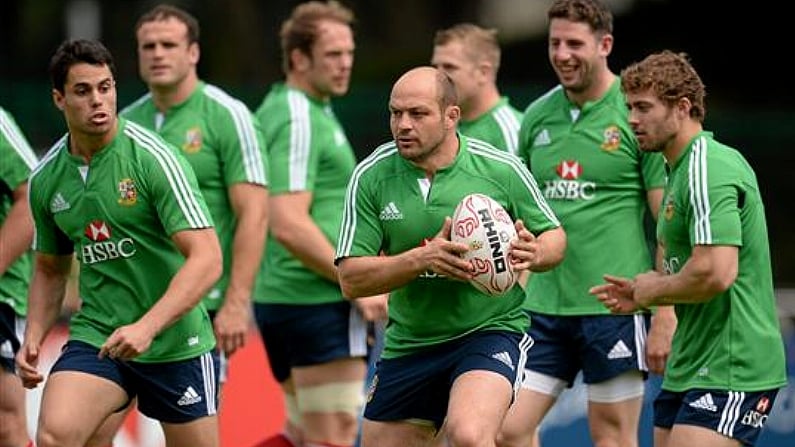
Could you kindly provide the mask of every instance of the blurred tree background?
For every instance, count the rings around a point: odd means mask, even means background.
[[[653,51],[668,48],[689,53],[708,88],[706,127],[724,142],[741,150],[756,170],[766,201],[776,284],[780,287],[795,287],[795,232],[790,228],[794,187],[788,170],[795,165],[795,92],[789,71],[783,68],[789,58],[784,34],[791,25],[777,2],[709,2],[678,0],[605,0],[614,12],[616,45],[609,61],[615,71]],[[550,0],[341,0],[356,13],[357,50],[351,90],[348,96],[335,100],[335,107],[360,158],[389,137],[386,104],[392,82],[409,67],[428,63],[435,30],[464,20],[498,29],[503,49],[499,85],[520,109],[557,82],[546,57],[546,10]],[[4,0],[0,23],[0,104],[12,112],[38,152],[44,151],[65,129],[62,117],[52,105],[47,69],[50,56],[62,40],[69,37],[100,38],[115,56],[118,73],[119,107],[123,107],[146,90],[138,77],[133,27],[139,15],[160,2],[145,0]],[[206,80],[227,89],[254,110],[272,82],[282,78],[278,29],[298,0],[182,0],[169,2],[186,9],[198,18],[201,25],[201,59],[198,72]]]

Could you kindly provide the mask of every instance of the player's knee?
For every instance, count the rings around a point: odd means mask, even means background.
[[[501,430],[496,439],[496,447],[523,447],[533,445],[532,442],[535,436],[536,431],[536,427],[530,427],[525,424],[513,424],[509,425],[504,425]]]
[[[297,405],[300,410],[302,421],[306,420],[303,415],[311,413],[333,414],[339,431],[356,433],[364,401],[364,381],[351,381],[347,382],[330,383],[309,387],[301,387],[296,390],[296,397]]]
[[[475,447],[483,445],[483,439],[495,439],[495,433],[489,433],[482,424],[473,423],[473,421],[460,421],[448,420],[445,428],[448,440],[451,445],[458,447]]]
[[[39,425],[36,435],[36,441],[35,445],[38,447],[67,447],[72,446],[76,447],[81,446],[82,443],[77,440],[77,433],[66,429],[58,430],[51,427]]]

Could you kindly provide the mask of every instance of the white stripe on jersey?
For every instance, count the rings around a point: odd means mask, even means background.
[[[397,152],[397,148],[394,141],[383,144],[376,149],[360,163],[359,163],[354,170],[348,184],[346,192],[345,205],[343,211],[341,227],[341,233],[339,239],[335,258],[340,258],[348,256],[352,247],[353,242],[353,238],[356,232],[356,202],[358,185],[360,178],[364,172],[376,164],[381,160],[390,156]]]
[[[309,102],[303,93],[292,91],[287,91],[287,97],[289,108],[291,125],[290,130],[289,165],[289,187],[290,191],[302,191],[307,189],[307,177],[311,143],[311,120],[309,112]]]
[[[555,226],[560,226],[558,219],[545,200],[533,176],[527,169],[519,158],[511,154],[501,151],[481,140],[467,137],[470,153],[508,164],[518,176],[531,194],[539,208],[548,220],[554,223]]]
[[[520,125],[519,121],[509,106],[504,104],[496,109],[493,114],[494,117],[499,126],[506,144],[506,148],[508,152],[515,155],[518,149],[518,136]]]
[[[32,172],[29,177],[28,200],[29,207],[33,213],[37,209],[32,202],[33,177],[39,173],[45,165],[55,159],[60,150],[63,150],[68,139],[68,133],[60,138],[45,154],[39,163]],[[36,226],[36,219],[33,219],[33,231],[32,250],[38,250],[37,237],[38,230]]]
[[[230,113],[235,126],[240,144],[240,149],[246,174],[246,180],[251,183],[265,185],[267,182],[263,167],[262,153],[250,111],[242,102],[232,97],[216,86],[205,84],[204,93]]]
[[[125,117],[129,110],[136,108],[140,105],[150,100],[152,96],[151,92],[148,92],[121,110],[118,114],[120,116]],[[153,122],[152,125],[156,125]]]
[[[688,176],[690,195],[690,200],[694,215],[694,243],[697,245],[708,245],[712,243],[712,237],[710,221],[710,207],[707,174],[708,169],[706,160],[707,146],[706,139],[702,136],[697,139],[693,144],[693,148],[690,154]]]
[[[34,152],[20,130],[11,117],[4,109],[0,108],[0,131],[9,142],[12,148],[20,157],[29,169],[33,169],[38,162],[37,158]]]
[[[135,141],[145,150],[153,155],[163,170],[180,207],[189,224],[193,228],[206,228],[211,226],[186,178],[184,173],[171,149],[161,143],[157,136],[134,122],[126,121],[124,133]]]

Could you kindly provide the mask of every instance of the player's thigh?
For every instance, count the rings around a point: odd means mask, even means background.
[[[105,447],[113,445],[113,441],[117,433],[123,424],[126,417],[135,406],[134,398],[128,406],[110,415],[91,436],[91,438],[86,442],[85,447]]]
[[[66,445],[72,442],[85,443],[91,435],[110,414],[127,405],[129,398],[127,392],[118,384],[109,379],[85,372],[65,370],[59,370],[49,375],[43,393],[40,408],[38,428],[38,436],[56,442],[61,442]]]
[[[671,428],[667,441],[667,446],[671,447],[682,446],[717,447],[740,447],[742,444],[739,440],[730,438],[708,428],[693,425],[677,424]]]
[[[296,367],[292,367],[292,376],[293,386],[297,389],[320,385],[324,384],[355,381],[363,381],[367,373],[367,366],[366,361],[362,358],[343,358],[316,365]]]
[[[530,445],[530,441],[544,417],[557,400],[556,396],[521,387],[514,402],[509,409],[504,419],[498,439],[498,446],[525,446]]]
[[[18,376],[9,371],[0,368],[0,419],[7,417],[13,417],[25,414],[25,390]]]
[[[436,430],[432,424],[428,424],[399,421],[375,421],[364,419],[362,425],[362,430],[361,447],[424,447],[432,444]]]
[[[161,423],[166,441],[167,447],[216,447],[220,445],[220,441],[217,415],[212,415],[182,423]]]

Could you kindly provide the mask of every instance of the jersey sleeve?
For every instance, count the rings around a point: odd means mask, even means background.
[[[321,144],[321,136],[314,133],[315,129],[311,120],[310,103],[302,94],[295,92],[288,92],[286,96],[287,100],[283,105],[284,109],[276,113],[283,113],[284,117],[276,117],[260,115],[260,120],[278,119],[278,126],[270,126],[271,131],[267,136],[269,166],[271,175],[269,188],[272,195],[287,192],[312,191],[314,187],[320,154],[318,150]],[[272,107],[266,109],[268,113],[273,114],[276,108]]]
[[[522,219],[525,225],[532,233],[537,234],[560,226],[560,222],[552,209],[548,204],[531,173],[521,161],[515,158],[509,165],[512,170],[512,180],[510,184],[510,196],[513,201],[512,206],[513,210],[511,214],[517,219]]]
[[[44,183],[46,176],[46,171],[43,177],[32,176],[28,186],[28,199],[34,226],[34,235],[32,243],[33,250],[43,253],[55,255],[68,255],[73,253],[74,249],[73,243],[65,233],[57,226],[49,209],[49,201]]]
[[[26,181],[31,171],[35,166],[37,162],[37,158],[32,149],[11,115],[0,107],[0,161],[0,182],[5,184],[9,192],[13,191],[20,185]]]
[[[689,238],[693,245],[727,245],[742,246],[742,228],[740,216],[740,209],[738,201],[742,186],[739,182],[740,174],[731,166],[721,160],[706,156],[706,147],[692,152],[689,160],[688,173],[688,195],[685,199],[689,201],[690,211],[688,215]]]
[[[664,158],[661,153],[650,153],[642,152],[638,149],[640,153],[640,163],[644,186],[646,191],[659,188],[663,188],[665,185],[665,180],[666,176],[665,171],[665,163]]]
[[[223,112],[218,118],[221,123],[214,123],[219,130],[220,146],[224,178],[227,185],[239,183],[249,183],[259,185],[267,185],[264,144],[261,131],[258,124],[244,104],[231,98],[226,100]]]
[[[188,163],[178,152],[178,150],[161,139],[159,144],[151,151],[152,155],[145,170],[146,185],[161,222],[169,236],[181,230],[208,228],[214,226],[203,196],[200,192],[195,175]]]
[[[344,203],[341,228],[335,256],[335,263],[344,257],[359,256],[373,256],[378,255],[382,247],[383,239],[383,233],[379,218],[379,211],[376,205],[374,192],[372,185],[367,182],[367,176],[362,171],[364,166],[360,164],[355,170],[349,182]]]

